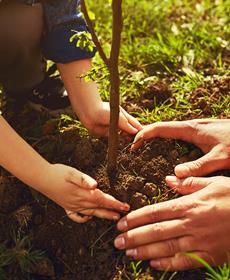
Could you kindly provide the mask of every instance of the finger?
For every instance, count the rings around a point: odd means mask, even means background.
[[[143,207],[143,208],[133,211],[119,221],[117,225],[118,230],[122,231],[126,231],[143,225],[150,224],[167,220],[174,219],[178,218],[178,219],[183,217],[186,210],[187,209],[193,206],[193,201],[187,197],[182,197],[169,201],[167,201],[152,205]]]
[[[127,119],[126,115],[123,114],[123,111],[120,111],[119,122],[119,129],[127,133],[132,134],[136,134],[138,131],[137,127],[136,129],[132,124],[130,124],[128,119]]]
[[[96,209],[94,212],[94,216],[99,217],[97,218],[112,220],[116,221],[119,220],[120,216],[119,214],[113,211],[108,210],[104,209]]]
[[[92,191],[91,191],[88,197],[88,200],[92,202],[97,204],[98,208],[103,208],[112,209],[120,211],[129,211],[130,207],[127,203],[120,202],[120,201],[116,199],[112,196],[108,194],[103,193],[101,190],[97,189],[96,189]]]
[[[76,212],[71,211],[67,210],[65,210],[69,218],[75,222],[80,223],[84,223],[88,221],[93,217],[90,216],[81,216]]]
[[[75,206],[73,203],[73,206],[71,208],[69,207],[72,211],[78,212],[82,212],[86,210],[93,210],[99,207],[98,206],[96,203],[88,202],[87,199],[87,193],[85,196],[85,199],[80,202],[78,201],[80,200],[76,200]]]
[[[176,254],[184,252],[191,251],[192,250],[191,241],[192,237],[188,236],[184,237],[167,240],[163,241],[165,242],[160,242],[148,244],[139,247],[126,250],[126,255],[135,259],[148,260],[152,259],[156,259],[170,257],[174,257]]]
[[[113,220],[118,221],[120,217],[120,214],[114,211],[105,209],[91,208],[92,209],[88,208],[82,209],[84,208],[80,209],[79,208],[78,213],[79,213],[83,215],[90,216],[95,216],[99,218]]]
[[[120,109],[120,110],[124,115],[127,119],[131,125],[139,131],[143,129],[143,127],[138,120],[131,115],[126,112],[121,106]]]
[[[178,192],[184,195],[185,195],[191,194],[202,189],[206,187],[212,182],[212,178],[207,178],[193,177],[189,177],[185,179],[180,179],[175,176],[167,176],[166,178],[166,182],[168,186],[174,189]]]
[[[182,178],[193,176],[199,177],[202,176],[206,175],[218,170],[224,169],[226,164],[226,155],[220,151],[220,147],[216,146],[208,153],[202,157],[194,161],[178,165],[175,168],[175,173],[177,177]]]
[[[120,235],[115,239],[114,244],[116,248],[121,249],[135,248],[143,245],[152,243],[161,241],[186,235],[187,233],[187,228],[184,220],[173,220],[147,225],[133,229],[127,232]]]
[[[202,267],[202,264],[196,260],[191,257],[182,254],[178,254],[173,257],[156,259],[151,261],[150,264],[153,268],[158,270],[177,271],[181,271],[195,268]],[[197,251],[193,252],[193,254],[206,261],[210,263],[211,263],[210,257],[204,252],[200,252]]]
[[[76,169],[72,168],[71,167],[67,178],[67,182],[74,184],[82,188],[87,189],[91,189],[91,190],[96,188],[97,187],[97,183],[94,179],[87,175],[81,172]]]
[[[156,137],[175,139],[179,139],[190,142],[193,142],[193,138],[196,132],[195,126],[195,122],[193,121],[173,121],[169,122],[162,122],[156,123],[149,125],[142,130],[136,135],[132,149],[136,149],[141,145],[137,143],[140,143],[145,140]]]

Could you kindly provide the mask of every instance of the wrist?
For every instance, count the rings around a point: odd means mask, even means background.
[[[50,179],[51,178],[50,175],[52,172],[52,170],[53,164],[49,163],[48,161],[44,161],[37,169],[37,176],[34,176],[34,178],[32,178],[31,182],[28,183],[28,185],[32,187],[34,189],[44,194],[48,191],[49,186],[53,185]]]
[[[104,102],[101,101],[97,103],[96,106],[94,105],[81,116],[80,115],[80,119],[83,125],[90,131],[92,131],[95,127],[96,126],[101,125],[105,125],[104,118],[105,120],[105,109]]]

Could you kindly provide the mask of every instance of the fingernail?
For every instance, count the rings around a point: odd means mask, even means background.
[[[184,165],[179,165],[175,167],[175,171],[176,175],[181,176],[179,177],[184,177],[189,175],[190,174],[190,170],[187,166],[183,164]]]
[[[118,216],[115,215],[111,218],[114,218],[112,219],[116,221],[119,220],[120,216],[116,215]]]
[[[120,207],[120,210],[123,211],[129,211],[130,207],[128,204],[122,204],[124,205]]]
[[[166,180],[168,181],[175,182],[178,180],[176,176],[166,176]]]
[[[116,248],[120,249],[124,249],[125,247],[125,239],[123,237],[119,237],[115,239],[114,244]]]
[[[151,262],[150,260],[150,265],[154,268],[159,269],[161,264],[160,261],[156,260],[152,260]]]
[[[134,140],[134,143],[136,143],[142,140],[143,140],[143,135],[139,135],[137,134]]]
[[[126,256],[133,257],[137,256],[137,249],[128,249],[130,250],[126,250]]]
[[[166,181],[176,187],[179,186],[180,182],[180,178],[179,180],[176,176],[166,176]]]
[[[127,230],[128,229],[128,225],[126,219],[122,219],[124,220],[120,220],[117,225],[118,230],[123,231]]]

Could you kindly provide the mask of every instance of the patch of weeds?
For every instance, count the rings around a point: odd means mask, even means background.
[[[171,85],[171,86],[175,93],[177,100],[182,101],[185,99],[185,93],[188,93],[192,91],[198,87],[202,84],[204,80],[204,76],[202,74],[195,71],[190,68],[186,67],[182,68],[182,70],[185,75],[180,76],[178,75],[176,79]]]
[[[68,115],[62,114],[61,115],[59,119],[57,119],[58,123],[58,131],[62,132],[66,129],[70,127],[78,128],[77,129],[78,131],[80,136],[85,137],[86,137],[90,134],[88,134],[88,130],[82,125],[80,121]]]
[[[142,261],[134,262],[136,261],[131,261],[130,264],[130,266],[132,270],[132,275],[133,279],[136,279],[134,280],[138,279],[138,278],[142,272],[142,270],[141,265]]]
[[[230,100],[230,95],[226,96],[223,96],[219,102],[210,104],[211,105],[212,115],[215,116],[223,114],[223,115],[230,116],[230,106],[229,108]]]
[[[184,156],[184,155],[188,154],[189,150],[189,148],[184,145],[181,145],[181,143],[179,141],[175,140],[175,147],[178,152],[180,157]]]
[[[220,266],[215,269],[212,267],[204,260],[198,256],[192,253],[186,253],[185,255],[192,258],[201,264],[205,267],[207,271],[206,276],[206,280],[229,280],[230,278],[230,261],[222,266]]]
[[[173,272],[175,273],[172,273],[170,277],[169,276],[168,280],[173,280],[177,273],[178,272]],[[165,271],[161,276],[159,280],[164,280],[167,274],[167,271]]]
[[[151,110],[147,109],[143,109],[141,113],[136,113],[136,116],[139,121],[143,123],[150,123],[157,122],[161,121],[172,120],[176,118],[178,119],[183,116],[183,117],[187,117],[185,116],[190,113],[190,109],[185,106],[184,106],[180,104],[176,109],[172,104],[168,104],[164,103],[159,106],[157,106]]]
[[[15,267],[15,272],[16,272],[18,268],[19,270],[22,274],[28,273],[36,263],[37,263],[44,257],[43,252],[42,252],[38,250],[34,250],[31,245],[31,243],[28,237],[29,236],[26,236],[22,238],[20,236],[16,236],[14,239],[14,246],[10,248],[8,248],[3,244],[0,245],[0,276],[2,273],[3,277],[7,276],[7,272],[6,274],[5,269],[6,268],[10,265],[14,267]],[[0,278],[3,279],[5,278]]]

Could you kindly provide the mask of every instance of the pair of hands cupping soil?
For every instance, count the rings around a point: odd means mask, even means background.
[[[230,128],[230,120],[192,120],[194,121],[172,122],[157,123],[146,127],[136,135],[132,149],[138,149],[144,140],[157,137],[179,139],[192,143],[200,148],[205,155],[194,161],[181,164],[175,167],[175,176],[166,176],[166,182],[169,187],[184,195],[183,197],[141,208],[130,213],[118,222],[118,229],[124,232],[116,238],[114,244],[119,249],[125,249],[127,255],[135,259],[142,259],[151,260],[150,265],[157,269],[164,270],[182,270],[201,266],[198,262],[182,253],[187,252],[194,253],[205,260],[214,265],[220,265],[227,261],[230,250],[230,243],[228,238],[230,231],[230,224],[229,220],[230,208],[229,204],[230,198],[230,178],[222,176],[201,177],[219,170],[229,169],[230,165],[230,142],[229,138]]]

